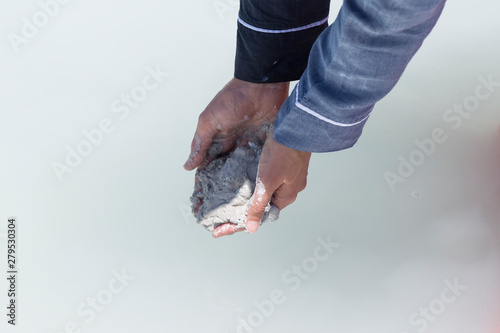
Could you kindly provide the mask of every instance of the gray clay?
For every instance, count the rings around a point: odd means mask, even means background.
[[[248,206],[253,200],[253,193],[255,189],[257,171],[263,144],[272,124],[265,124],[257,131],[247,132],[243,139],[249,143],[237,148],[229,154],[217,157],[202,170],[197,170],[196,175],[197,182],[191,199],[193,213],[200,224],[210,231],[222,224],[229,222],[244,227],[245,215]],[[268,204],[266,208],[262,223],[271,222],[279,218],[279,210],[273,205]],[[215,155],[221,152],[221,145],[215,142],[210,149],[209,153]],[[194,212],[199,205],[198,213]]]

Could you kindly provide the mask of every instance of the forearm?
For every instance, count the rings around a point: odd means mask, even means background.
[[[240,80],[257,83],[285,82],[299,79],[306,67],[311,47],[318,36],[328,25],[327,21],[330,0],[240,0],[240,7],[237,38],[237,46],[235,64],[235,77]]]
[[[319,36],[311,50],[307,67],[295,89],[282,106],[275,121],[274,139],[292,149],[314,152],[334,151],[348,148],[355,144],[361,134],[364,125],[375,103],[390,92],[401,76],[408,63],[434,26],[443,8],[445,0],[431,0],[414,1],[406,0],[380,1],[345,0],[336,21]]]

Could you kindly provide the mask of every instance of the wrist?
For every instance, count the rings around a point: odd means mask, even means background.
[[[306,159],[310,159],[310,158],[312,154],[311,152],[298,150],[291,148],[281,143],[274,138],[274,129],[271,129],[271,130],[268,135],[268,140],[272,142],[270,144],[275,145],[281,149],[289,152],[293,152],[293,153],[301,158]]]
[[[261,93],[265,91],[274,91],[278,92],[280,91],[284,91],[288,94],[289,90],[289,86],[290,82],[263,83],[255,83],[241,80],[236,78],[232,78],[230,84],[237,88],[241,88],[247,90],[251,94],[257,94]]]

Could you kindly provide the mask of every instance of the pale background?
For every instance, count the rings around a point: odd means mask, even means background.
[[[262,227],[256,234],[242,234],[214,240],[188,213],[194,173],[182,169],[200,112],[233,73],[237,8],[234,0],[154,1],[70,1],[16,53],[7,37],[10,32],[20,34],[24,16],[30,18],[41,9],[37,0],[3,1],[0,5],[0,236],[1,277],[5,276],[7,216],[19,218],[18,324],[14,329],[6,324],[6,278],[0,279],[0,332],[237,332],[240,318],[258,324],[238,332],[300,332],[417,333],[423,327],[409,321],[413,313],[438,302],[446,282],[457,280],[466,290],[429,322],[425,332],[454,333],[500,333],[500,90],[499,86],[456,130],[442,118],[446,110],[474,95],[480,76],[500,82],[499,4],[491,0],[450,0],[439,22],[394,89],[375,109],[358,144],[348,151],[312,155],[307,188],[293,205],[283,210],[279,222]],[[112,120],[115,129],[60,182],[52,169],[52,162],[64,163],[68,146],[74,148],[85,138],[81,131],[95,129],[104,117]],[[442,127],[448,138],[392,192],[384,178],[385,171],[397,173],[399,155],[408,158],[417,148],[414,141],[430,138],[433,130]],[[169,72],[169,76],[124,120],[112,111],[112,102],[141,83],[148,66]],[[311,261],[319,237],[328,238],[341,245],[303,280],[295,292],[283,278],[293,266]],[[135,278],[89,321],[76,310],[97,294],[103,297],[114,272],[123,270]],[[264,318],[254,303],[268,300],[273,289],[282,291],[286,300]],[[339,1],[332,3],[332,19],[340,7]]]

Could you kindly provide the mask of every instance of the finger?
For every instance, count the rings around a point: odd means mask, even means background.
[[[191,152],[184,166],[185,170],[192,170],[196,168],[202,169],[217,157],[219,154],[224,153],[233,149],[235,145],[235,140],[234,135],[220,136],[221,129],[210,127],[212,125],[202,125],[201,119],[191,145]]]
[[[198,214],[199,212],[200,207],[203,205],[203,199],[200,199],[198,203],[196,205],[193,211],[194,211],[195,214]]]
[[[196,195],[202,191],[202,186],[200,182],[200,180],[198,176],[195,176],[195,184],[193,196],[197,198],[198,200],[193,210],[195,214],[198,214],[200,207],[203,205],[204,199],[199,197]]]
[[[192,170],[196,168],[203,160],[205,156],[206,152],[209,148],[213,140],[213,134],[209,131],[203,133],[197,130],[192,141],[190,154],[185,164],[184,165],[184,169],[188,170]]]
[[[214,238],[218,238],[224,236],[233,234],[244,230],[244,228],[232,223],[226,223],[219,226],[212,231],[212,235]]]
[[[213,117],[210,104],[199,116],[197,126],[194,137],[192,141],[190,154],[184,166],[185,170],[194,170],[205,158],[209,149],[211,146],[218,131],[217,127],[218,121]]]
[[[299,191],[296,187],[286,184],[282,184],[274,193],[273,197],[272,198],[272,204],[276,206],[280,211],[289,205],[293,203],[296,199]]]
[[[215,137],[204,158],[198,166],[198,169],[203,169],[209,164],[216,158],[220,156],[220,155],[229,151],[234,147],[234,141],[229,137],[222,138],[218,137]]]
[[[266,186],[257,175],[256,187],[255,188],[253,201],[250,204],[247,211],[246,222],[246,230],[252,233],[256,231],[260,225],[262,219],[264,215],[266,207],[271,200],[274,189],[270,186]]]

